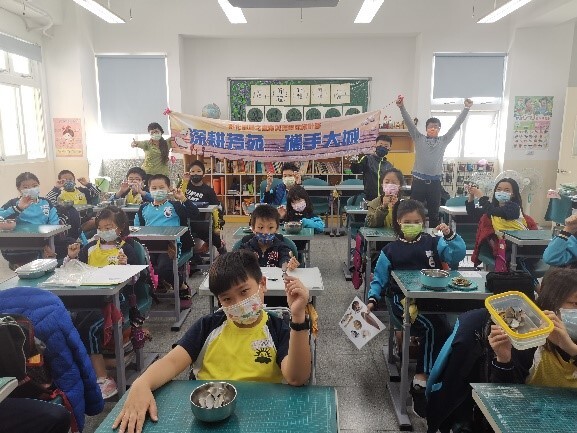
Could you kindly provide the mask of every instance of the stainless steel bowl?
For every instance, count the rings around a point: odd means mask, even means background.
[[[293,222],[286,222],[284,225],[284,229],[287,234],[299,234],[302,229],[302,223],[297,221]]]
[[[226,419],[234,412],[236,405],[237,390],[232,384],[225,382],[208,382],[199,386],[193,390],[190,396],[191,406],[191,410],[195,417],[200,420],[206,422],[218,422]],[[217,400],[219,404],[215,407]]]
[[[114,200],[114,205],[118,207],[121,207],[126,205],[126,198],[119,198]]]
[[[66,200],[58,199],[56,203],[64,207],[70,207],[74,205],[74,201],[72,200]]]
[[[423,286],[435,289],[444,289],[449,283],[451,279],[450,274],[448,271],[436,269],[422,269],[420,275],[420,280]]]

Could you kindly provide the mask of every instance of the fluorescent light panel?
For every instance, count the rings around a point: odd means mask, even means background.
[[[220,6],[226,15],[229,21],[234,24],[241,23],[247,23],[246,19],[243,13],[241,8],[232,6],[228,0],[217,0]]]
[[[354,22],[355,23],[371,23],[374,17],[380,8],[384,1],[385,0],[364,0],[362,5]]]
[[[114,24],[125,23],[125,21],[105,7],[94,0],[72,0],[76,3],[108,23]]]
[[[493,23],[501,19],[523,6],[530,2],[532,0],[511,0],[506,3],[478,21],[478,23],[486,24],[487,23]]]

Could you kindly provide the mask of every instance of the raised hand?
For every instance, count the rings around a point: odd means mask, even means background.
[[[277,210],[280,216],[280,218],[281,220],[285,218],[287,214],[287,210],[285,206],[282,205],[278,207]]]
[[[86,186],[89,182],[89,180],[84,177],[80,177],[76,180],[78,180],[78,182],[84,186]]]
[[[569,216],[565,221],[565,225],[564,230],[573,234],[577,233],[577,214],[576,214]]]
[[[402,95],[398,95],[396,102],[396,104],[399,108],[404,106],[404,97]]]
[[[138,145],[135,138],[133,138],[133,140],[131,144],[132,149],[133,148],[138,146]]]
[[[511,354],[512,346],[511,341],[508,336],[503,330],[500,326],[495,325],[491,325],[491,332],[488,338],[489,343],[495,354],[498,362],[503,363],[507,363],[511,361]]]
[[[451,229],[447,224],[441,223],[434,229],[437,231],[441,231],[445,237],[451,233]]]
[[[471,108],[472,104],[473,106],[473,101],[471,99],[467,98],[464,102],[464,106],[467,108]]]
[[[32,197],[28,196],[22,196],[19,200],[17,205],[19,209],[23,210],[29,207],[34,201],[34,200]]]
[[[174,198],[182,202],[186,200],[186,197],[184,193],[181,189],[174,189],[170,191],[173,193]]]
[[[123,180],[120,185],[119,192],[122,194],[126,193],[130,188],[131,186],[127,180]]]
[[[127,257],[122,249],[119,249],[118,255],[117,257],[118,261],[118,265],[127,265]]]
[[[298,321],[302,318],[304,320],[305,309],[309,298],[309,291],[298,278],[287,275],[284,279],[285,285],[285,291],[287,295],[287,302],[291,311],[292,316]],[[295,316],[300,316],[302,317],[295,318]]]
[[[65,179],[58,179],[55,183],[55,187],[59,189],[62,189],[64,187]]]
[[[289,252],[290,257],[291,257],[287,265],[286,269],[289,271],[291,271],[299,267],[300,263],[298,261],[293,255],[292,250],[291,252]]]
[[[76,259],[78,256],[80,249],[80,243],[76,242],[77,243],[70,244],[68,247],[68,257],[71,259]]]

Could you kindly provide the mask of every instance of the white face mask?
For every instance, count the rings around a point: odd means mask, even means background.
[[[561,319],[564,324],[570,338],[575,342],[577,342],[577,309],[567,309],[561,308],[560,313]]]
[[[290,187],[294,186],[296,182],[296,178],[293,176],[285,176],[287,177],[283,177],[283,183],[286,185],[284,186]]]
[[[292,204],[293,209],[297,212],[302,212],[305,210],[306,206],[306,202],[305,200],[301,200]]]
[[[97,229],[97,234],[100,238],[102,240],[106,242],[111,242],[115,240],[118,236],[115,229],[105,230],[103,230]]]
[[[244,300],[238,303],[228,307],[221,307],[228,319],[233,321],[238,324],[245,325],[249,325],[255,322],[260,316],[263,306],[260,295],[260,287],[257,292]]]
[[[32,187],[34,188],[24,189],[21,190],[22,196],[28,196],[32,198],[33,199],[37,199],[39,196],[39,187]]]

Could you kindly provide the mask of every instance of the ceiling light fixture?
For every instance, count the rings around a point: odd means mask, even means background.
[[[125,23],[125,20],[121,18],[115,14],[105,7],[94,0],[72,0],[76,3],[108,23],[115,24]]]
[[[532,0],[511,0],[506,3],[479,20],[477,23],[485,24],[490,23],[494,23],[508,15],[523,6],[530,2]]]
[[[230,23],[234,24],[243,23],[248,23],[243,13],[241,8],[232,6],[228,0],[217,0],[220,6],[226,15]]]
[[[384,1],[385,0],[364,0],[364,1],[360,9],[356,18],[355,19],[354,23],[371,23],[376,14],[380,8]]]

